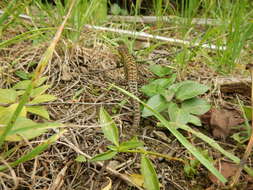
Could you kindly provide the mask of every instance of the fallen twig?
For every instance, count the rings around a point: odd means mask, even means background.
[[[106,31],[123,34],[125,34],[139,38],[143,39],[152,39],[164,41],[173,43],[174,44],[187,45],[191,47],[193,46],[205,48],[215,50],[226,50],[226,47],[224,46],[218,46],[211,44],[202,44],[195,42],[193,43],[189,41],[178,39],[165,37],[163,36],[154,35],[143,32],[132,31],[120,29],[114,28],[105,27],[99,26],[89,25],[85,25],[86,28],[93,29],[97,30]]]

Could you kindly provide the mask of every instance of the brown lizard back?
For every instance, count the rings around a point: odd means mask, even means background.
[[[125,74],[129,89],[130,92],[136,96],[138,96],[138,70],[137,65],[134,58],[129,52],[127,46],[124,44],[123,44],[118,47],[118,51],[120,55],[121,59],[122,64],[123,63]],[[137,100],[133,100],[134,117],[133,118],[133,128],[136,129],[139,127],[140,119],[140,105],[138,101]]]

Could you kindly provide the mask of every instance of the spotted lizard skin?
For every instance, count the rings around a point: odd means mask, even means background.
[[[138,97],[138,70],[137,65],[133,56],[130,54],[128,49],[126,45],[124,44],[122,44],[118,46],[118,50],[121,60],[122,65],[123,63],[125,74],[125,76],[128,84],[129,90],[131,93]],[[140,105],[138,101],[136,100],[134,100],[133,101],[132,100],[134,113],[133,118],[133,123],[132,127],[135,129],[139,127],[140,119],[140,114],[141,116],[140,109]]]

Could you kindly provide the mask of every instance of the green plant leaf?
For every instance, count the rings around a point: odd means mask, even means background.
[[[29,112],[40,116],[48,120],[50,119],[49,116],[48,111],[42,106],[26,106],[27,113],[28,112]]]
[[[157,175],[152,163],[151,162],[145,155],[142,155],[141,160],[141,172],[144,178],[144,185],[145,189],[150,190],[159,190],[159,183]]]
[[[119,145],[118,150],[119,151],[125,151],[131,149],[135,149],[135,148],[143,146],[143,142],[140,141],[135,137],[133,138],[129,141],[124,142]]]
[[[17,94],[15,90],[13,89],[0,89],[0,103],[7,103],[5,104],[13,103],[15,102],[17,98]]]
[[[179,88],[176,93],[176,98],[181,101],[187,100],[197,96],[203,94],[209,90],[209,89],[210,88],[205,85],[192,81],[188,81],[187,83],[183,83]]]
[[[196,176],[197,172],[196,168],[195,168],[188,163],[184,165],[184,173],[187,175],[185,176],[192,178],[195,174]]]
[[[251,106],[242,106],[244,112],[246,117],[248,120],[252,120],[252,110]]]
[[[170,102],[168,105],[168,110],[169,116],[171,121],[181,124],[185,124],[189,122],[190,118],[190,114],[186,111],[182,109],[179,108],[176,103]]]
[[[26,89],[31,82],[31,80],[25,80],[21,81],[17,83],[13,86],[13,89],[18,89],[22,90]]]
[[[148,84],[143,86],[140,90],[145,94],[150,97],[156,95],[156,94],[160,94],[164,93],[165,89],[168,87],[174,82],[175,78],[175,77],[172,76],[171,78],[167,78],[157,79],[153,81]]]
[[[92,162],[97,161],[101,161],[108,160],[114,157],[117,153],[116,151],[109,150],[109,151],[99,154],[93,157],[90,161]]]
[[[167,100],[165,101],[170,102],[173,98],[175,94],[176,91],[173,89],[168,89],[163,92],[165,93],[162,93],[162,96]]]
[[[103,107],[101,107],[100,110],[99,119],[100,117],[100,124],[105,137],[114,144],[114,145],[119,146],[119,134],[118,129],[115,123],[112,119],[111,117]]]
[[[59,134],[54,135],[36,147],[31,150],[31,151],[24,155],[20,157],[20,158],[13,162],[9,163],[9,166],[14,167],[18,165],[19,164],[32,159],[39,155],[41,153],[45,150],[52,144],[58,140],[62,134],[66,132],[66,130],[63,130],[58,133]],[[0,171],[2,171],[8,169],[8,166],[4,165],[0,165]]]
[[[46,102],[53,101],[57,99],[58,98],[54,96],[49,94],[45,94],[37,96],[33,99],[33,100],[28,103],[31,104],[37,104]]]
[[[25,90],[18,90],[17,92],[16,90],[17,96],[20,96],[24,94],[25,92]]]
[[[30,74],[21,70],[17,70],[15,73],[16,75],[22,79],[27,80],[31,78]]]
[[[45,85],[41,86],[32,90],[31,93],[31,97],[35,97],[44,93],[47,89],[51,87],[51,85]]]
[[[48,78],[49,77],[43,77],[39,78],[39,79],[35,81],[35,87],[38,87],[42,85]]]
[[[13,89],[18,89],[22,90],[26,89],[31,82],[31,80],[23,80],[17,83],[13,86]],[[47,79],[47,77],[42,77],[36,81],[35,82],[34,86],[37,87],[41,86]],[[45,86],[47,86],[46,84]]]
[[[152,97],[147,101],[147,105],[151,106],[150,107],[158,112],[164,111],[168,106],[167,102],[164,97],[158,94]],[[143,118],[144,117],[152,116],[153,114],[150,110],[145,107],[144,108],[142,114]]]
[[[82,163],[87,161],[86,157],[82,155],[78,155],[75,160],[76,161]]]
[[[15,104],[13,104],[7,107],[1,107],[0,112],[0,124],[4,124],[8,123],[11,117],[11,116],[15,111],[18,105],[17,103]],[[26,117],[27,111],[25,107],[23,107],[21,111],[20,116],[25,117]]]
[[[194,124],[196,126],[202,126],[201,120],[197,117],[191,114],[189,115],[190,117],[188,123]]]
[[[50,123],[52,122],[47,123],[39,124],[41,123],[36,123],[31,120],[24,117],[19,117],[14,124],[12,128],[8,133],[5,140],[8,141],[20,141],[24,139],[22,138],[30,139],[34,138],[41,135],[41,134],[45,133],[47,129],[60,127],[62,125],[58,123]],[[0,128],[0,134],[2,134],[4,129],[5,128]]]
[[[238,164],[241,160],[237,157],[221,148],[214,140],[206,136],[201,133],[196,132],[186,125],[178,124],[174,122],[170,122],[165,118],[158,112],[148,105],[142,101],[137,98],[137,97],[130,94],[130,93],[123,89],[113,84],[112,85],[113,87],[119,90],[125,94],[126,94],[134,99],[135,99],[142,103],[145,107],[151,111],[154,115],[161,123],[164,126],[175,136],[182,145],[200,161],[207,169],[223,183],[227,183],[227,179],[214,167],[212,163],[201,154],[196,148],[196,147],[191,144],[177,129],[177,128],[181,128],[183,129],[191,132],[198,136],[199,138],[207,140],[208,144],[210,143],[210,145],[220,151],[225,155],[236,163]],[[251,174],[253,173],[251,169],[247,166],[243,167],[247,172]]]
[[[149,68],[151,71],[151,72],[160,77],[163,77],[172,73],[172,69],[168,67],[154,64],[152,65],[150,65]]]
[[[113,151],[117,151],[118,150],[118,146],[110,145],[108,145],[107,148]]]
[[[189,99],[183,102],[182,103],[181,108],[190,113],[197,115],[201,115],[205,113],[209,110],[210,110],[211,106],[208,102],[202,99],[195,97],[190,99]]]

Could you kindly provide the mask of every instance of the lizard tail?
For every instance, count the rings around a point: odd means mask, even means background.
[[[132,125],[134,129],[138,129],[139,127],[141,114],[140,116],[140,105],[138,101],[134,100],[133,103],[133,107],[134,111],[133,116],[133,123]]]
[[[140,111],[140,105],[138,101],[134,99],[132,102],[133,102],[133,111],[134,109],[133,118],[133,125],[132,123],[133,128],[138,129],[140,121],[141,114]],[[136,81],[129,81],[128,84],[130,89],[129,89],[131,93],[132,93],[136,96],[138,97],[138,87],[137,87],[138,85]]]

